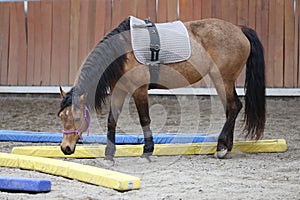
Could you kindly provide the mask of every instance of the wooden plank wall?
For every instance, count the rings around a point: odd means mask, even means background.
[[[268,87],[300,87],[300,69],[299,65],[300,51],[300,40],[299,36],[300,30],[300,16],[299,12],[300,6],[300,0],[177,0],[45,0],[41,1],[28,1],[28,7],[27,18],[25,17],[24,6],[23,2],[0,2],[0,85],[25,85],[29,86],[36,85],[72,85],[81,64],[92,48],[110,31],[129,15],[136,16],[143,19],[148,17],[155,22],[163,22],[177,20],[186,21],[212,17],[226,20],[239,25],[246,25],[255,29],[261,39],[265,49],[266,71],[266,82]],[[244,69],[237,81],[237,86],[243,86],[245,75]]]

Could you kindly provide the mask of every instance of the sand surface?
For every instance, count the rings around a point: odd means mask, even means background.
[[[263,139],[270,139],[283,138],[287,140],[288,151],[284,153],[243,153],[239,152],[230,154],[227,159],[219,160],[210,155],[168,156],[152,157],[152,162],[146,162],[137,157],[117,158],[114,166],[109,169],[140,177],[141,181],[141,189],[125,192],[120,192],[110,189],[60,177],[32,171],[0,167],[0,176],[17,176],[49,179],[52,183],[52,189],[50,193],[36,194],[29,194],[0,192],[0,199],[53,199],[57,200],[64,199],[178,199],[300,199],[300,98],[267,98],[267,120],[265,133]],[[198,97],[150,96],[150,111],[152,119],[152,132],[195,133],[193,132],[216,133],[220,132],[224,122],[225,115],[217,97]],[[23,97],[2,96],[0,98],[1,116],[0,129],[61,132],[61,120],[55,116],[59,109],[60,97],[35,96]],[[128,98],[120,118],[117,131],[127,133],[141,133],[136,109],[131,98]],[[93,113],[91,133],[105,133],[106,129],[107,107],[102,112],[98,117]],[[0,152],[10,152],[13,147],[29,145],[59,145],[52,143],[34,143],[0,142]],[[66,159],[66,160],[99,167],[105,167],[102,157],[97,159]],[[235,140],[243,140],[241,129],[243,112],[241,112],[237,121],[235,133]]]

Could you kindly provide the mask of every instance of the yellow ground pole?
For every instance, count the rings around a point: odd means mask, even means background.
[[[93,158],[104,157],[105,145],[100,145],[94,146],[87,145],[83,146],[77,146],[74,154],[67,156],[63,154],[58,146],[34,146],[14,147],[12,151],[13,154],[17,154],[28,155],[53,158],[54,157],[87,158]],[[217,142],[203,142],[201,143],[172,144],[156,144],[153,155],[161,156],[184,155],[211,154],[215,154]],[[287,149],[286,141],[283,139],[275,139],[273,140],[245,141],[234,142],[232,152],[264,153],[277,152],[285,152]],[[116,157],[135,156],[140,156],[143,151],[143,145],[117,145]]]
[[[140,189],[140,179],[136,177],[122,173],[100,168],[95,167],[67,161],[32,156],[11,154],[5,153],[0,153],[0,166],[5,167],[19,168],[23,169],[39,171],[44,173],[56,175],[78,180],[96,185],[102,186],[115,189],[121,191],[136,189]]]

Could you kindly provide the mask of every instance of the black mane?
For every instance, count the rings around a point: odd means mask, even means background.
[[[105,36],[96,46],[90,53],[83,64],[79,75],[78,80],[67,94],[63,99],[60,106],[61,107],[59,113],[65,108],[72,105],[72,95],[81,96],[85,91],[88,94],[87,99],[87,106],[94,106],[97,111],[101,110],[101,106],[105,101],[108,94],[108,90],[120,77],[126,61],[126,52],[131,51],[131,46],[129,30],[130,30],[130,17],[128,17],[117,27]]]
[[[121,73],[124,67],[124,65],[127,59],[125,54],[120,55],[122,56],[117,57],[117,59],[108,66],[100,78],[100,79],[98,83],[95,95],[95,108],[98,112],[101,108],[102,103],[105,103],[106,98],[108,94],[108,91],[109,87],[121,77]],[[130,18],[128,17],[116,28],[104,37],[104,39],[97,45],[101,45],[102,42],[105,41],[114,36],[130,30]],[[117,48],[124,48],[122,49],[123,53],[128,51],[121,40],[120,43]],[[123,39],[128,40],[126,41],[130,43],[128,36],[128,35],[124,37],[123,35]],[[111,53],[114,54],[114,52]],[[116,38],[115,36],[114,39]]]
[[[124,21],[119,24],[119,26],[114,29],[109,33],[105,36],[104,37],[98,44],[98,45],[114,36],[121,33],[125,31],[129,31],[130,29],[130,17],[127,17]]]

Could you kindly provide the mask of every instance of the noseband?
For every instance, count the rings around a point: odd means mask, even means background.
[[[87,130],[87,131],[89,135],[90,121],[90,113],[88,108],[85,104],[84,109],[84,119],[81,123],[80,127],[78,129],[72,130],[64,130],[63,128],[62,133],[65,134],[74,134],[74,133],[78,135],[81,140],[83,139],[82,135],[82,131],[81,133],[80,130],[83,126],[84,125],[84,121],[86,121],[88,125]]]

